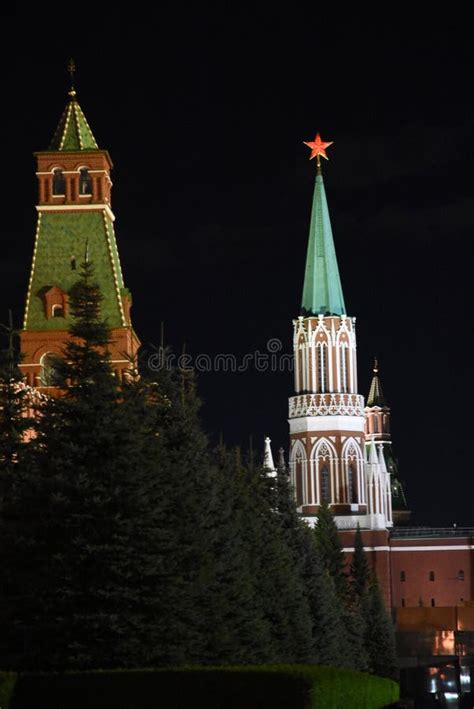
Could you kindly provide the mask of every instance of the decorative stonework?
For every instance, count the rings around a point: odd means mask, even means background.
[[[334,393],[332,394],[307,394],[291,397],[289,400],[289,417],[294,418],[306,416],[334,416],[338,415],[349,416],[364,416],[364,402],[363,397],[357,394],[344,394]]]

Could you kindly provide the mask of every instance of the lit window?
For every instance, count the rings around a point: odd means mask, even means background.
[[[53,170],[53,195],[65,195],[65,180],[62,169],[57,168]]]
[[[406,580],[406,573],[405,571],[401,571],[400,574],[400,580],[401,582],[405,582]]]
[[[434,571],[430,571],[429,574],[429,579],[430,581],[434,581],[435,579],[435,573]]]
[[[88,168],[82,168],[80,171],[80,183],[79,187],[80,187],[79,191],[81,195],[88,195],[92,194],[92,181],[89,172]]]

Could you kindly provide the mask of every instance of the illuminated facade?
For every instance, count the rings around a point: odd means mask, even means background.
[[[308,144],[318,161],[308,244],[301,313],[293,323],[294,369],[295,394],[289,400],[290,446],[289,459],[290,473],[299,512],[311,526],[315,524],[320,504],[327,503],[333,511],[348,563],[354,548],[354,532],[359,524],[368,559],[378,578],[387,603],[403,614],[424,609],[424,613],[439,613],[440,608],[467,607],[473,597],[473,568],[474,540],[470,530],[406,528],[410,515],[392,447],[390,428],[390,409],[384,396],[376,360],[366,405],[358,390],[355,318],[347,315],[336,255],[320,162],[328,145],[317,136],[314,142]],[[451,633],[456,630],[449,617],[440,630]]]
[[[366,414],[363,397],[358,393],[355,318],[347,315],[339,273],[323,179],[319,160],[328,145],[317,137],[314,143],[309,143],[318,162],[312,210],[302,302],[301,314],[294,322],[295,395],[289,400],[290,448],[290,472],[299,511],[310,524],[314,524],[320,504],[326,503],[330,506],[340,529],[355,529],[358,523],[362,529],[385,530],[393,527],[390,476],[385,461],[382,440],[376,447],[376,439],[366,432]],[[370,444],[366,453],[366,438]]]

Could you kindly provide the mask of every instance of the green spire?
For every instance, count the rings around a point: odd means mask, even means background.
[[[334,244],[328,208],[322,175],[318,169],[314,193],[305,274],[302,302],[302,313],[306,315],[322,314],[341,315],[346,313]]]
[[[70,151],[99,150],[98,145],[93,135],[90,127],[79,104],[75,98],[76,93],[73,88],[70,92],[71,98],[63,113],[58,126],[49,147],[49,151]]]
[[[378,362],[375,357],[373,371],[373,376],[371,384],[367,401],[367,406],[377,406],[382,407],[386,406],[386,401],[384,397],[382,389],[380,380],[378,374]]]

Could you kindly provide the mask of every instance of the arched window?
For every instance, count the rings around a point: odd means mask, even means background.
[[[373,417],[373,429],[374,433],[379,433],[378,418],[378,416],[376,415],[374,416]]]
[[[41,362],[42,368],[40,377],[42,386],[55,386],[57,387],[62,385],[62,380],[59,373],[58,366],[60,360],[59,356],[52,353],[47,353],[41,357]]]
[[[295,482],[296,502],[297,506],[301,506],[303,503],[303,456],[299,450],[296,457],[295,466]]]
[[[62,170],[58,168],[53,170],[53,195],[65,195],[65,180],[64,175]]]
[[[358,503],[357,488],[357,475],[354,469],[353,465],[350,465],[348,469],[348,503]]]
[[[320,472],[321,494],[321,503],[325,503],[329,504],[330,500],[330,482],[329,471],[326,465],[324,465]]]
[[[341,346],[339,350],[340,360],[340,365],[341,387],[341,391],[345,393],[347,392],[347,374],[346,347]]]
[[[320,393],[325,393],[327,388],[326,377],[326,348],[323,343],[319,342],[317,345],[317,365],[319,384],[319,389]]]
[[[463,581],[464,581],[465,575],[463,570],[459,570],[458,573],[458,580]]]
[[[80,176],[79,191],[80,195],[88,195],[92,194],[92,181],[89,172],[88,168],[81,168],[80,172]]]
[[[55,317],[64,317],[64,310],[63,306],[59,304],[56,304],[52,306],[52,316]]]

